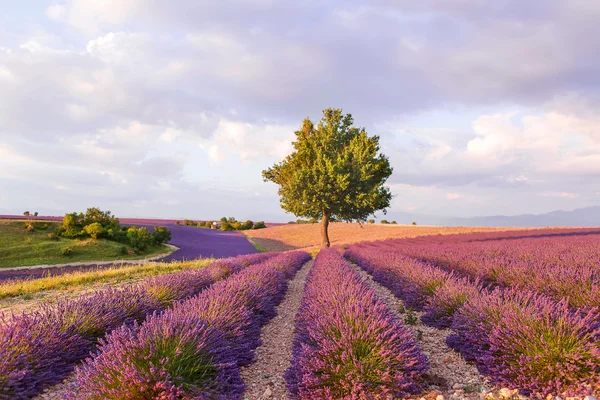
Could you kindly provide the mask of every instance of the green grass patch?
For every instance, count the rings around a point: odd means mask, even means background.
[[[202,268],[214,261],[214,259],[201,259],[192,261],[163,263],[149,263],[134,265],[96,269],[88,271],[80,271],[54,276],[50,276],[36,279],[12,281],[0,285],[0,299],[11,298],[22,296],[23,299],[31,299],[32,295],[51,290],[62,290],[100,283],[115,283],[176,272],[188,268]]]
[[[164,245],[156,246],[147,249],[143,254],[130,254],[134,251],[124,244],[103,239],[94,240],[90,239],[81,240],[77,239],[68,239],[55,236],[54,232],[60,223],[53,221],[23,221],[0,221],[0,268],[7,267],[30,266],[48,264],[60,264],[74,262],[142,259],[151,256],[169,252],[169,247]]]

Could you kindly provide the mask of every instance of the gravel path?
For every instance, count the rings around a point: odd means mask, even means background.
[[[420,320],[421,313],[413,313],[411,318],[410,314],[403,312],[404,308],[403,302],[395,296],[389,290],[373,280],[370,275],[356,265],[351,264],[374,290],[378,296],[382,300],[404,321],[413,319],[414,325],[406,324],[420,341],[420,345],[424,353],[429,358],[430,368],[427,378],[428,387],[422,397],[431,398],[441,395],[447,398],[451,397],[457,399],[478,399],[483,398],[485,394],[492,391],[484,376],[479,373],[475,366],[467,363],[461,355],[447,346],[445,340],[451,331],[447,329],[438,329],[424,325]]]
[[[294,336],[294,320],[300,305],[307,276],[313,264],[312,260],[305,264],[290,283],[284,300],[277,308],[277,316],[263,327],[261,336],[262,344],[256,351],[256,360],[253,364],[242,368],[241,375],[247,385],[247,389],[244,398],[248,400],[258,400],[271,399],[276,400],[287,399],[287,391],[283,374],[289,366],[292,355],[292,343]]]

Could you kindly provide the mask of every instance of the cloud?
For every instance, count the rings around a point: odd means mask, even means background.
[[[600,43],[595,39],[600,33],[598,3],[591,0],[532,2],[509,0],[489,6],[478,1],[391,1],[277,2],[270,0],[236,0],[225,2],[111,0],[103,1],[67,0],[43,5],[27,24],[17,26],[9,10],[0,17],[0,189],[19,199],[39,190],[62,201],[114,201],[122,207],[168,207],[169,195],[198,197],[206,187],[224,193],[263,193],[264,207],[278,207],[276,188],[262,184],[259,171],[290,153],[293,133],[306,115],[317,120],[323,107],[341,107],[354,115],[356,123],[381,136],[382,149],[395,167],[391,183],[398,207],[419,207],[419,211],[449,207],[449,213],[469,213],[542,206],[587,205],[598,190],[600,167],[600,90]],[[68,187],[70,193],[86,192],[71,200],[54,193],[57,185]],[[538,193],[577,193],[579,197],[545,196]],[[460,194],[465,201],[448,202],[448,195]]]
[[[446,195],[446,198],[450,200],[454,200],[459,199],[463,197],[465,197],[461,194],[457,193],[450,193]]]

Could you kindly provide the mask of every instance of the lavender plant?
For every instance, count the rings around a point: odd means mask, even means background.
[[[261,255],[239,256],[228,260],[218,261],[201,270],[189,270],[146,280],[137,285],[123,289],[110,289],[97,292],[91,295],[72,300],[61,300],[56,303],[43,306],[40,310],[28,315],[3,317],[0,326],[0,398],[25,399],[41,392],[46,385],[59,382],[73,370],[74,364],[82,359],[96,347],[97,339],[121,325],[141,321],[145,316],[154,311],[163,309],[175,301],[188,297],[207,287],[214,282],[242,269],[249,263],[264,262],[275,255],[266,253]]]
[[[287,277],[280,269],[291,272],[298,269],[310,256],[304,252],[289,252],[259,264],[250,266],[214,285],[197,296],[177,304],[171,309],[159,314],[155,313],[140,325],[121,327],[108,336],[95,354],[76,369],[77,388],[70,393],[72,399],[138,398],[190,399],[194,398],[239,399],[245,389],[239,377],[239,366],[252,361],[254,348],[260,344],[260,326],[268,317],[273,316],[275,307],[282,298],[285,290]],[[292,266],[281,267],[284,262],[289,262]]]
[[[427,360],[420,351],[411,333],[334,250],[321,250],[309,275],[301,307],[296,317],[296,336],[294,340],[292,366],[285,374],[289,390],[294,396],[304,399],[340,399],[405,397],[420,390],[421,376],[427,369]]]

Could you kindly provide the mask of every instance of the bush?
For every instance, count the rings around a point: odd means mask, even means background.
[[[417,225],[417,223],[413,221],[412,224],[413,225]]]
[[[71,256],[73,252],[72,248],[70,247],[66,247],[62,249],[61,254],[63,256]]]
[[[28,211],[26,211],[22,214],[27,217],[30,216],[30,212]]]
[[[48,233],[47,235],[48,239],[56,241],[57,239],[58,241],[58,236],[57,238],[56,234],[52,233]]]
[[[395,220],[390,223],[392,224],[397,224],[397,220],[396,222]]]
[[[121,246],[119,250],[119,254],[123,255],[127,255],[128,254],[128,250],[126,246]]]
[[[243,230],[247,230],[252,229],[254,225],[253,221],[249,220],[247,220],[247,221],[241,224],[240,229]]]
[[[89,235],[92,239],[96,239],[102,235],[105,231],[102,225],[98,222],[94,222],[85,226],[83,229],[87,235]]]
[[[254,224],[252,229],[262,229],[267,227],[263,221],[259,221],[255,223]]]
[[[146,227],[129,227],[126,234],[130,245],[134,250],[139,251],[143,251],[152,244],[153,240],[152,236]]]
[[[234,229],[231,223],[230,223],[226,221],[221,223],[221,230],[226,231],[233,231]]]
[[[233,222],[231,225],[234,230],[240,230],[242,225],[240,222],[236,221],[237,222]]]
[[[169,242],[172,238],[171,231],[165,227],[155,226],[152,234],[152,238],[155,244],[159,245],[165,243]]]
[[[404,398],[422,390],[423,376],[428,367],[427,359],[420,349],[410,330],[406,328],[374,292],[334,249],[325,249],[320,252],[309,275],[301,305],[296,318],[296,334],[293,344],[292,367],[285,372],[288,388],[298,399],[367,399]]]
[[[37,217],[38,216],[38,212],[36,212],[38,211],[34,212],[34,216]]]
[[[35,230],[32,224],[27,223],[25,226],[26,233],[27,232],[34,232]]]
[[[381,220],[380,223],[381,224],[389,224],[389,221],[385,220]]]
[[[375,220],[373,219],[369,219],[367,222],[370,224],[374,224],[375,222]]]

